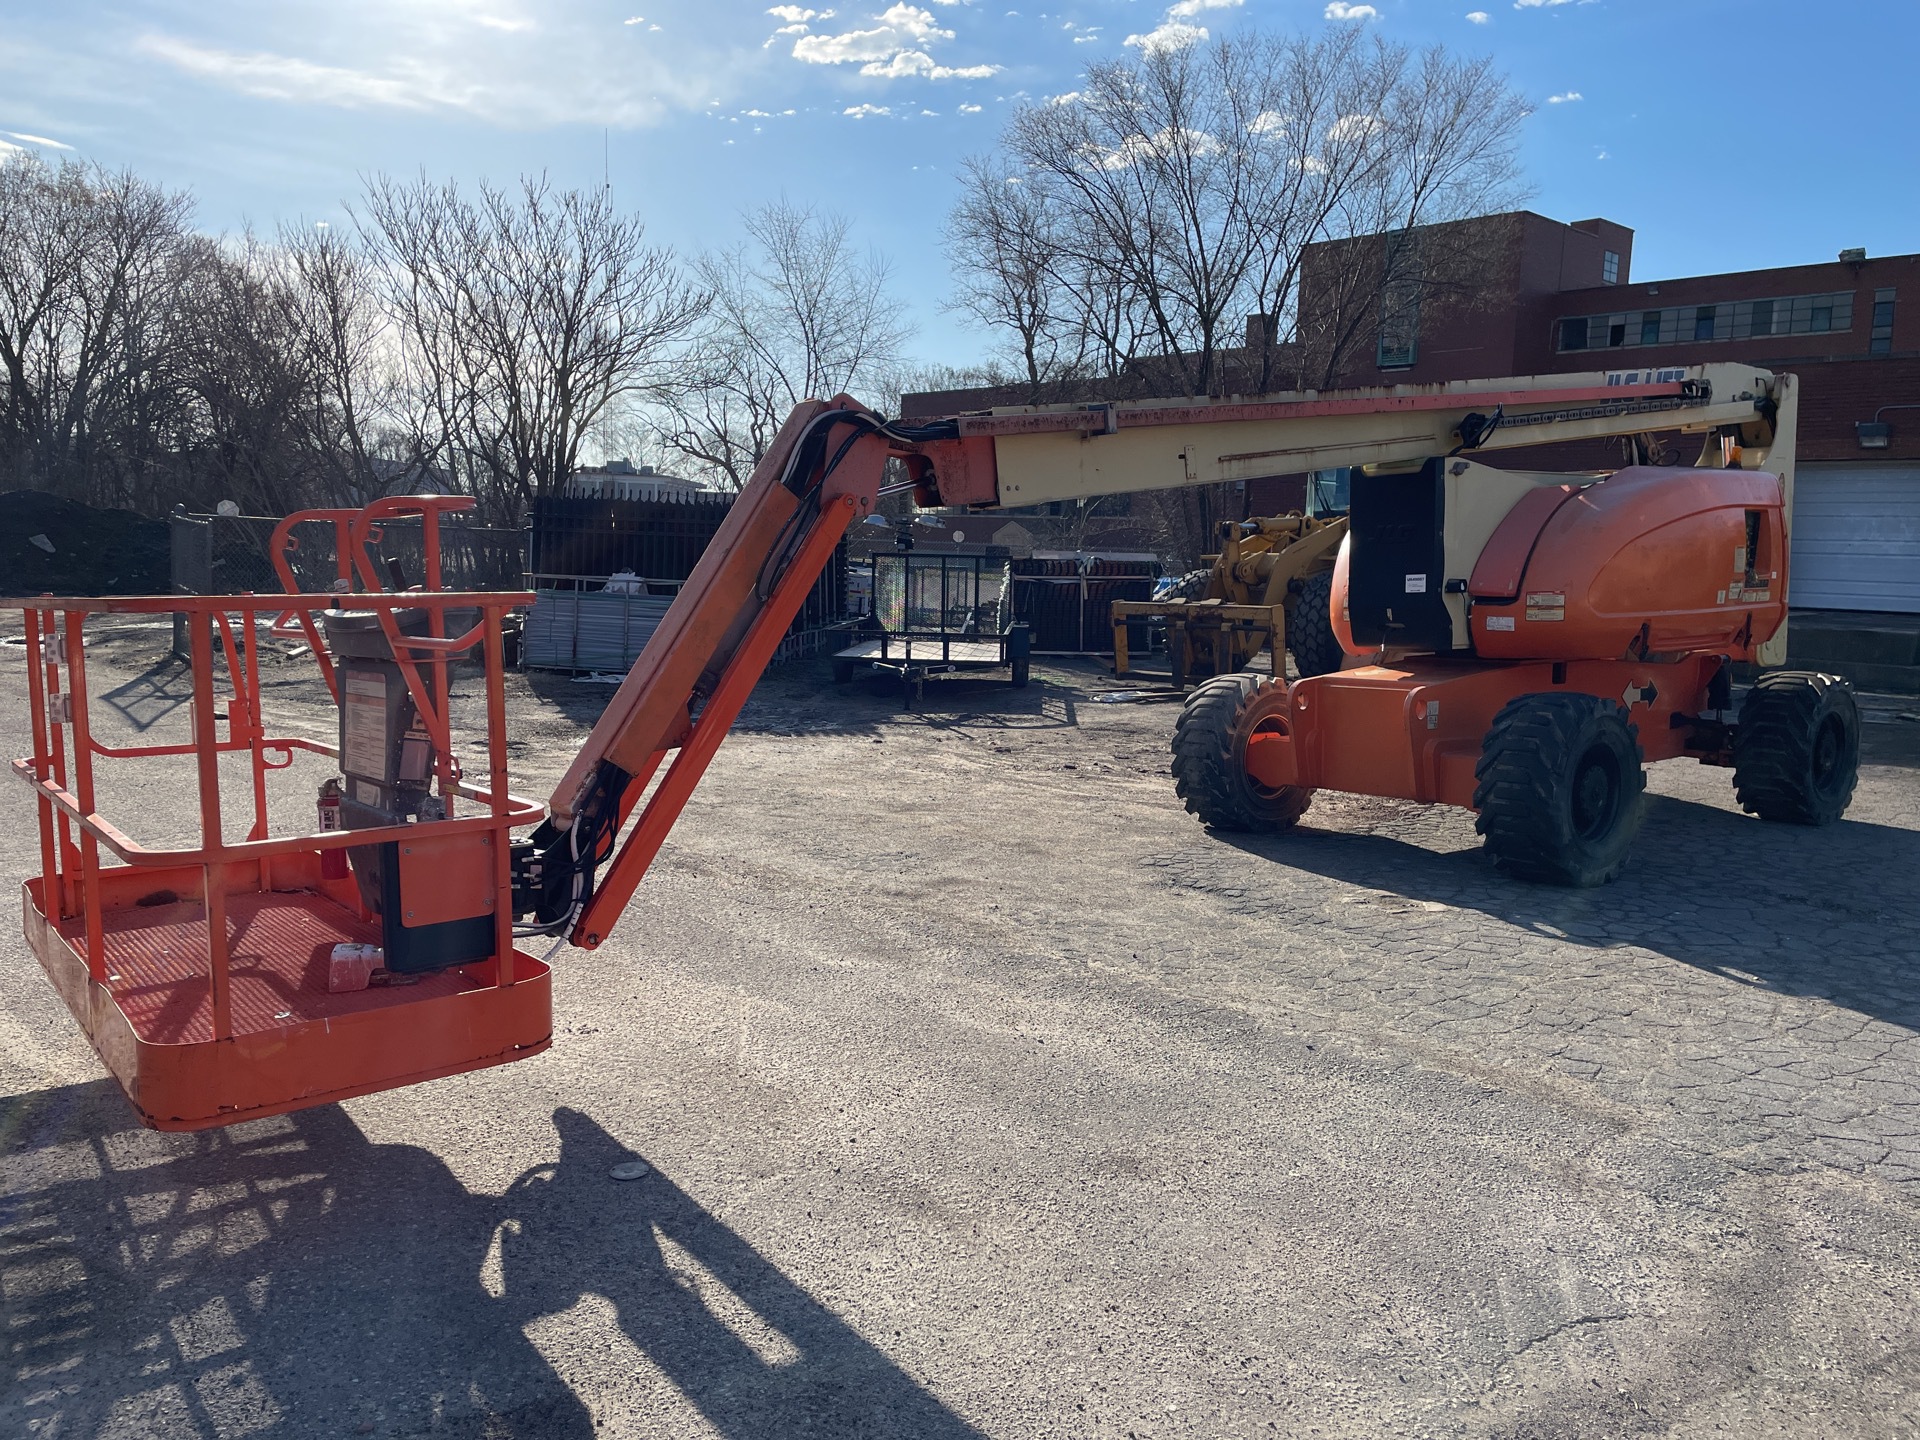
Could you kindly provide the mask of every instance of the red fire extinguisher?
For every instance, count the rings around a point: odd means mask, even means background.
[[[336,778],[329,778],[320,785],[318,800],[318,828],[321,833],[337,833],[344,829],[341,782]],[[329,848],[321,852],[322,875],[324,879],[339,880],[347,878],[349,869],[346,851],[341,848]]]

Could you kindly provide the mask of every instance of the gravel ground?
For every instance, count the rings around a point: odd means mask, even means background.
[[[1726,773],[1675,761],[1652,770],[1649,816],[1627,877],[1597,893],[1529,889],[1491,871],[1463,813],[1323,794],[1296,835],[1248,841],[1208,835],[1179,810],[1165,769],[1173,706],[1101,703],[1098,671],[1041,666],[1024,693],[982,679],[933,684],[917,712],[805,662],[768,677],[608,946],[558,962],[554,1049],[519,1064],[196,1137],[141,1131],[18,938],[0,939],[0,1293],[7,1351],[0,1434],[41,1436],[1018,1437],[1920,1436],[1920,945],[1920,724],[1876,723],[1850,820],[1821,833],[1767,826],[1737,813]],[[102,635],[89,654],[108,735],[183,731],[185,680],[151,627]],[[609,690],[545,676],[511,686],[518,788],[544,795]],[[159,766],[126,768],[108,802],[142,838],[178,836],[192,782]],[[305,661],[268,666],[268,704],[287,729],[322,735],[331,723]],[[11,754],[26,748],[21,652],[0,645],[0,722]],[[18,878],[36,864],[30,806],[16,788],[0,860]],[[319,771],[296,767],[276,816],[304,824]],[[638,1156],[653,1173],[621,1184],[608,1168]]]

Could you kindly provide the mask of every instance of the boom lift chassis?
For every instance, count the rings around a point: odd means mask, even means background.
[[[27,938],[78,1021],[149,1125],[194,1130],[536,1054],[550,1042],[548,968],[517,944],[534,936],[589,949],[605,942],[845,529],[870,511],[895,460],[922,504],[995,506],[1239,479],[1280,470],[1363,466],[1330,602],[1350,668],[1288,684],[1245,674],[1216,676],[1191,696],[1174,737],[1174,779],[1189,809],[1214,828],[1284,828],[1322,787],[1475,807],[1495,858],[1528,877],[1591,884],[1616,874],[1638,818],[1641,760],[1686,756],[1735,768],[1742,802],[1768,819],[1831,820],[1850,796],[1858,733],[1850,695],[1831,677],[1774,677],[1734,716],[1729,664],[1776,661],[1783,648],[1795,398],[1792,380],[1733,365],[1258,399],[1016,409],[908,425],[887,422],[843,396],[797,407],[550,799],[547,812],[508,793],[500,619],[531,595],[442,591],[434,527],[459,501],[425,498],[288,517],[275,543],[282,558],[301,524],[335,527],[343,595],[7,600],[25,617],[35,753],[12,767],[37,798],[42,873],[23,886]],[[90,615],[184,611],[192,638],[192,743],[112,748],[89,727],[83,635]],[[147,849],[100,814],[97,761],[192,756],[197,769],[199,844]],[[1710,463],[1691,469],[1630,468],[1609,480],[1496,471],[1467,457],[1511,446],[1679,428],[1703,435]],[[260,710],[254,644],[267,614],[276,634],[306,636],[341,708],[341,745],[267,734]],[[266,781],[300,750],[339,762],[349,829],[269,837]],[[449,720],[448,663],[477,649],[483,675],[487,784],[461,776]],[[426,588],[391,594],[367,551],[382,516],[412,510],[426,516]],[[327,947],[340,940],[380,941],[401,986],[334,996],[318,981]],[[220,759],[250,757],[254,819],[242,841],[223,836]],[[226,663],[228,698],[215,694],[216,643]]]

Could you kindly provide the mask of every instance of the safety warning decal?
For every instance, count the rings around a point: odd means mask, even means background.
[[[1515,617],[1508,615],[1495,615],[1487,617],[1486,625],[1487,631],[1515,631]]]
[[[1427,574],[1406,574],[1405,579],[1405,593],[1412,594],[1425,593],[1427,589]]]

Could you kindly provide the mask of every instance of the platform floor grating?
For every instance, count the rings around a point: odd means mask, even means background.
[[[331,947],[340,942],[380,943],[380,929],[329,898],[312,892],[235,894],[228,899],[229,971],[232,1024],[236,1033],[260,1032],[370,1010],[447,997],[479,986],[456,969],[423,976],[417,984],[339,994],[326,990]],[[102,918],[108,988],[138,1035],[146,1042],[176,1044],[213,1039],[204,908],[195,900],[167,904],[105,911]],[[77,917],[62,921],[59,929],[76,950],[84,952],[84,923]]]

